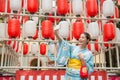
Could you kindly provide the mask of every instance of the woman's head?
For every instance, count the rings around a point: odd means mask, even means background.
[[[80,37],[79,40],[80,44],[83,45],[87,45],[91,39],[90,34],[86,32],[83,32]]]

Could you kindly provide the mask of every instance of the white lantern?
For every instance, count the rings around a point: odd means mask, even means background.
[[[112,16],[114,15],[114,6],[115,8],[113,1],[111,0],[107,0],[103,2],[103,13],[105,17]]]
[[[120,42],[120,32],[119,28],[116,28],[116,41]]]
[[[38,23],[38,17],[34,16],[32,18],[33,22],[34,20],[37,25]]]
[[[54,43],[50,43],[48,46],[48,48],[51,54],[56,54],[57,53],[57,49],[55,44]]]
[[[83,11],[83,7],[82,3],[83,5],[82,0],[72,0],[72,6],[73,14],[76,15],[80,15]]]
[[[10,9],[13,10],[17,11],[21,9],[22,5],[22,0],[10,0]]]
[[[39,50],[39,45],[35,43],[32,43],[31,48],[31,53],[33,54],[37,54]]]
[[[6,31],[6,27],[5,23],[0,23],[0,38],[5,38]]]
[[[42,9],[43,13],[50,13],[52,10],[52,2],[53,4],[52,0],[42,0]]]
[[[36,32],[36,25],[35,21],[29,20],[27,21],[26,22],[24,28],[24,36],[30,37],[28,36],[34,36]]]
[[[92,38],[93,39],[97,39],[99,35],[99,27],[97,22],[92,22],[88,24],[88,34],[89,32]]]
[[[69,35],[69,23],[66,21],[60,21],[59,26],[60,26],[59,33],[63,38],[67,38]]]

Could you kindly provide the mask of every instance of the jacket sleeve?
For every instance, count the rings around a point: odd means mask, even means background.
[[[94,64],[93,59],[93,55],[91,53],[90,58],[90,59],[86,61],[87,69],[88,67],[88,72],[89,74],[93,72],[94,70]]]
[[[56,60],[58,64],[59,65],[66,65],[68,61],[68,60],[70,57],[70,44],[66,41],[62,40],[59,44],[59,49],[57,55],[57,59]]]

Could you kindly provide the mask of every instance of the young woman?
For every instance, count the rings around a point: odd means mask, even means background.
[[[86,32],[82,33],[79,39],[79,44],[77,46],[70,44],[62,38],[59,34],[59,30],[60,26],[56,26],[54,30],[55,30],[55,34],[57,39],[58,39],[59,43],[59,48],[57,58],[57,63],[61,65],[65,65],[67,66],[66,71],[65,80],[83,80],[80,75],[80,67],[82,66],[86,66],[88,71],[88,75],[89,74],[94,71],[94,65],[92,52],[87,49],[87,45],[91,39],[89,34]],[[86,80],[88,79],[83,79]]]

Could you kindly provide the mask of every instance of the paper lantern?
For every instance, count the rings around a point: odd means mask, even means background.
[[[103,13],[105,17],[109,17],[114,15],[114,2],[111,0],[106,0],[103,2],[103,6],[102,10],[103,8]]]
[[[30,36],[34,36],[36,32],[36,25],[35,21],[29,20],[27,21],[26,22],[24,28],[24,32],[25,36],[30,37]]]
[[[92,22],[88,24],[88,33],[90,33],[92,39],[97,39],[99,35],[99,30],[100,32],[99,27],[97,22]]]
[[[59,32],[59,36],[60,34],[63,38],[67,38],[69,35],[69,25],[68,21],[60,21],[59,24],[60,27]]]
[[[54,30],[52,30],[52,34],[50,35],[50,39],[54,40],[55,39]]]
[[[32,18],[33,22],[34,20],[37,25],[39,21],[39,20],[38,16],[37,18],[36,15],[33,15]]]
[[[45,55],[46,53],[46,44],[45,43],[41,43],[40,46],[40,53],[41,55]]]
[[[84,31],[84,23],[81,21],[77,21],[73,23],[73,28],[72,26],[73,30],[72,28],[73,32],[73,36],[77,41],[80,37],[80,36]]]
[[[74,15],[81,15],[83,11],[83,5],[82,0],[72,0],[72,10]]]
[[[38,38],[38,29],[36,29],[36,33],[33,37],[34,40]]]
[[[39,7],[39,0],[27,0],[27,10],[31,13],[36,13],[38,11]]]
[[[29,44],[25,43],[23,45],[23,53],[25,56],[28,52],[28,45]]]
[[[86,2],[86,6],[87,14],[92,17],[96,16],[98,13],[98,9],[97,0],[87,0]]]
[[[52,5],[52,0],[42,0],[42,9],[43,13],[48,13],[52,12],[52,7],[53,3]]]
[[[10,38],[15,38],[19,36],[20,34],[20,21],[17,19],[15,18],[11,18],[13,19],[8,20],[8,34]]]
[[[112,44],[109,44],[109,43],[108,39],[104,36],[103,40],[105,43],[104,42],[104,47],[109,48],[107,47],[112,47]]]
[[[68,11],[68,0],[57,0],[57,11],[59,15],[65,15]]]
[[[109,41],[110,40],[114,39],[115,35],[115,27],[113,23],[109,22],[110,23],[106,23],[104,26],[104,33],[103,34],[105,39]]]
[[[10,9],[14,11],[16,11],[21,10],[22,6],[22,0],[10,0]]]
[[[119,36],[120,32],[119,28],[116,28],[116,41],[118,41],[119,43],[120,39],[120,34]]]
[[[54,43],[50,43],[48,46],[48,48],[51,54],[56,54],[57,52],[56,45]]]
[[[6,24],[4,23],[0,23],[0,38],[5,38],[6,30]]]
[[[6,5],[5,7],[6,3],[7,0],[0,0],[1,5],[0,6],[0,12],[5,12],[5,9]],[[9,12],[11,11],[10,8],[10,0],[8,0],[8,1],[7,5],[8,3],[7,8],[7,12],[11,13]]]
[[[39,50],[39,45],[35,43],[34,42],[31,46],[31,53],[33,54],[37,54]]]
[[[51,21],[49,20],[44,20],[42,23],[42,36],[47,39],[49,38],[52,33],[53,28],[52,27],[53,25]]]

